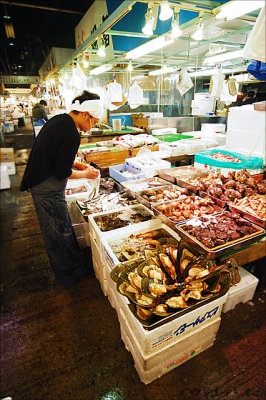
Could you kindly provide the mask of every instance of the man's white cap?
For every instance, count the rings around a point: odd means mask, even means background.
[[[79,100],[76,100],[75,102],[70,105],[70,111],[88,112],[95,118],[99,119],[102,117],[103,111],[103,105],[101,100],[87,100],[83,102],[80,104]]]

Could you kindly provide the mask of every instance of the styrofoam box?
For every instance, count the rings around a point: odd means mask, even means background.
[[[76,193],[69,195],[65,195],[66,200],[68,201],[72,201],[76,199],[85,199],[87,195],[91,192],[92,189],[90,185],[86,179],[68,179],[66,187],[66,189],[76,188],[81,186],[85,186],[87,190],[86,192]]]
[[[239,266],[240,277],[241,275],[241,281],[237,284],[231,287],[228,292],[228,297],[226,302],[223,307],[222,312],[226,312],[230,310],[235,308],[236,304],[243,303],[250,301],[253,297],[259,280],[254,276],[243,268]]]
[[[107,296],[108,289],[107,286],[107,282],[104,278],[102,274],[102,270],[98,264],[97,263],[94,257],[92,257],[93,266],[95,273],[95,275],[99,281],[101,288],[105,296]]]
[[[16,173],[16,171],[15,162],[1,162],[1,166],[6,166],[8,174],[11,175],[15,175]]]
[[[205,325],[219,317],[220,317],[223,305],[226,301],[227,297],[227,293],[223,296],[219,297],[208,303],[186,313],[150,331],[146,330],[138,319],[134,315],[128,307],[128,300],[126,297],[111,289],[108,293],[108,298],[112,297],[112,301],[110,301],[116,310],[119,320],[121,316],[126,320],[126,324],[134,336],[143,355],[149,355],[165,347],[178,341],[189,332]]]
[[[186,351],[176,356],[172,361],[162,365],[160,365],[151,370],[147,371],[143,370],[138,362],[135,362],[135,367],[142,382],[148,384],[159,378],[163,375],[189,360],[204,351],[211,347],[214,343],[215,338],[213,339],[212,337],[208,338],[206,337],[203,341],[198,343],[197,346],[193,345]]]
[[[225,124],[215,123],[202,123],[201,127],[201,131],[206,131],[204,132],[212,133],[225,132],[226,125]]]
[[[238,151],[238,152],[242,154],[246,153],[254,157],[265,157],[265,127],[263,127],[260,132],[256,129],[252,130],[243,129],[231,128],[227,130],[226,141],[226,146]]]
[[[134,210],[137,209],[142,209],[153,217],[150,220],[134,224],[129,225],[130,231],[135,225],[141,228],[145,228],[147,227],[151,229],[159,225],[158,218],[154,217],[154,213],[142,204],[135,204],[137,205],[127,206],[119,209],[113,210],[106,212],[101,212],[90,215],[88,219],[89,223],[89,228],[92,240],[93,238],[100,249],[102,240],[106,235],[111,234],[114,238],[114,234],[121,231],[127,227],[123,228],[119,228],[111,231],[103,232],[99,229],[94,219],[96,217],[100,215],[106,215],[111,214],[115,212],[122,212],[123,210],[130,209]]]
[[[0,189],[9,189],[10,187],[10,180],[7,168],[7,166],[1,164],[0,169]]]
[[[148,355],[144,355],[141,350],[135,337],[130,330],[122,316],[120,316],[119,323],[120,321],[121,335],[126,347],[131,353],[134,359],[135,363],[139,364],[139,365],[143,371],[148,371],[160,367],[160,372],[163,365],[172,365],[176,367],[179,364],[174,362],[180,359],[185,353],[192,351],[190,349],[199,347],[204,341],[211,345],[214,341],[220,325],[221,320],[220,316],[211,321],[206,325],[189,332],[174,343],[170,344],[164,348],[159,350],[152,354]]]
[[[177,233],[166,225],[162,223],[162,221],[157,217],[151,224],[148,223],[152,221],[144,222],[145,225],[135,224],[128,227],[122,228],[118,230],[106,233],[106,235],[101,238],[101,243],[102,247],[101,248],[103,260],[110,272],[116,265],[120,263],[115,254],[109,245],[109,243],[118,240],[129,237],[132,234],[136,235],[140,233],[145,233],[150,231],[159,229],[163,229],[169,233],[173,237],[177,240],[181,240]]]
[[[138,157],[134,157],[130,158],[126,158],[125,163],[128,167],[132,167],[144,173],[145,177],[152,177],[158,174],[160,170],[170,168],[172,164],[168,161],[164,160],[158,160],[158,163],[155,165],[144,165],[139,162]]]
[[[235,107],[231,107],[229,110],[227,126],[227,130],[236,129],[244,131],[246,130],[254,132],[254,135],[263,128],[265,129],[265,125],[266,113],[265,111],[260,111],[254,110],[254,105]]]

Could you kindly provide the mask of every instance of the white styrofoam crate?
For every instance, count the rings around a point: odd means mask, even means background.
[[[68,195],[65,195],[65,197],[67,201],[71,201],[79,199],[86,199],[90,193],[91,193],[92,189],[91,185],[88,183],[87,179],[82,179],[84,178],[80,179],[68,179],[67,182],[66,189],[70,189],[75,188],[82,186],[85,186],[87,190],[86,192],[76,193]]]
[[[9,189],[10,187],[10,180],[7,168],[7,166],[1,164],[0,169],[0,189]]]
[[[201,131],[207,132],[210,133],[214,133],[225,132],[226,125],[225,124],[217,123],[202,123],[201,127]]]
[[[228,293],[212,301],[193,310],[189,311],[185,314],[166,323],[150,331],[146,330],[138,319],[134,315],[129,308],[127,298],[116,291],[109,291],[108,296],[112,298],[111,304],[116,310],[119,320],[125,320],[128,327],[136,339],[143,355],[149,355],[165,347],[178,341],[189,332],[205,325],[219,317],[220,317],[223,305],[226,301]]]
[[[220,318],[217,318],[205,326],[189,333],[189,334],[185,336],[178,342],[161,350],[152,356],[146,357],[140,356],[136,346],[126,334],[126,332],[122,327],[121,332],[122,340],[124,341],[126,349],[131,352],[135,363],[135,367],[142,382],[148,384],[179,366],[213,345],[220,325]]]
[[[244,129],[246,130],[235,128],[231,128],[227,130],[226,139],[226,146],[235,150],[237,149],[237,152],[243,154],[248,153],[246,154],[255,157],[265,157],[265,126],[259,131],[250,130]]]
[[[107,282],[102,273],[102,269],[100,267],[97,263],[94,257],[92,257],[94,272],[95,270],[95,275],[99,281],[101,288],[105,296],[107,296],[108,291]]]
[[[254,135],[261,131],[261,129],[265,128],[266,111],[260,111],[254,110],[254,105],[245,106],[237,107],[230,107],[227,122],[227,130],[238,129],[243,131],[247,130],[248,131],[253,131]]]
[[[139,161],[140,157],[133,157],[131,158],[126,158],[125,161],[126,166],[135,168],[136,169],[144,173],[145,177],[152,177],[158,174],[160,170],[169,168],[171,167],[171,163],[169,161],[158,159],[158,163],[154,165],[144,165]]]
[[[139,233],[145,233],[154,230],[163,229],[169,233],[173,237],[177,240],[180,240],[180,238],[176,232],[165,224],[164,225],[159,218],[155,220],[154,219],[152,224],[145,223],[146,225],[135,224],[125,228],[115,231],[115,234],[111,232],[106,234],[101,240],[102,248],[101,248],[103,259],[103,261],[107,266],[110,272],[117,264],[120,263],[110,246],[109,243],[115,240],[120,240],[120,239],[129,237],[132,234],[136,235]]]
[[[120,232],[129,227],[131,230],[135,226],[142,228],[150,227],[151,230],[154,227],[158,226],[158,219],[154,217],[154,213],[142,204],[135,204],[137,205],[128,206],[118,209],[111,210],[103,212],[95,213],[88,217],[90,234],[91,234],[91,239],[95,240],[99,248],[101,247],[101,243],[103,238],[107,235],[111,235],[113,236]],[[134,224],[121,228],[116,229],[111,231],[103,232],[99,229],[94,219],[96,217],[100,215],[105,215],[112,214],[116,212],[121,212],[126,209],[141,209],[150,214],[153,218],[148,221],[138,223]]]
[[[259,280],[254,276],[243,268],[239,266],[240,277],[241,275],[241,281],[237,284],[231,287],[228,292],[228,297],[226,302],[223,307],[222,312],[226,312],[230,310],[235,308],[236,304],[243,303],[250,301],[253,297]]]
[[[6,166],[8,174],[11,175],[15,175],[16,173],[16,168],[14,160],[13,162],[1,162],[1,166]]]

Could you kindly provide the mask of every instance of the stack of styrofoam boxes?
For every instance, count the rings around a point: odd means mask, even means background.
[[[250,273],[240,266],[239,270],[241,278],[241,281],[237,284],[231,287],[228,292],[228,297],[226,302],[223,307],[223,312],[226,312],[232,309],[234,309],[237,304],[241,303],[245,303],[252,300],[258,283],[258,279]]]
[[[254,104],[250,105],[246,105],[239,107],[231,107],[229,112],[228,119],[226,141],[226,149],[230,151],[234,151],[245,155],[264,158],[264,163],[266,163],[265,146],[265,131],[266,111],[258,111],[254,109]]]
[[[209,95],[211,94],[207,93],[195,93],[195,97],[191,104],[192,110],[192,115],[208,115],[208,114],[213,112],[214,110],[215,102],[215,98]]]
[[[144,206],[140,204],[112,210],[108,212],[103,212],[97,213],[90,215],[88,219],[89,223],[90,239],[92,255],[93,265],[96,276],[100,283],[102,290],[105,295],[109,294],[109,289],[108,285],[107,276],[110,272],[110,266],[108,269],[107,260],[107,256],[105,251],[104,253],[103,243],[105,238],[111,237],[114,240],[119,237],[125,232],[127,236],[131,233],[137,228],[142,231],[146,229],[149,230],[157,229],[158,226],[160,226],[161,222],[158,218],[155,218],[153,212],[148,209]],[[153,218],[148,221],[143,222],[130,225],[129,227],[121,228],[116,229],[111,231],[103,232],[99,229],[94,219],[96,217],[102,215],[106,215],[111,214],[115,212],[120,212],[128,208],[133,209],[142,209],[146,212],[150,214]],[[111,265],[115,265],[120,262],[116,259],[116,263]]]
[[[146,330],[130,310],[128,299],[117,291],[115,282],[110,278],[110,272],[119,262],[109,246],[109,242],[121,239],[126,236],[126,232],[120,232],[115,239],[113,234],[106,236],[103,240],[103,261],[106,266],[108,289],[108,297],[111,304],[116,310],[119,319],[121,331],[121,335],[126,347],[131,353],[135,363],[135,367],[141,380],[146,384],[151,382],[205,350],[213,345],[220,325],[220,318],[222,307],[226,300],[227,294],[189,312],[183,311],[179,317],[159,326],[152,330]],[[171,233],[174,238],[179,239],[177,233],[162,223],[160,227]],[[151,229],[138,229],[127,231],[127,235],[132,234],[144,233]]]

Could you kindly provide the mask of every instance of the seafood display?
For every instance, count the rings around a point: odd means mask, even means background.
[[[265,221],[266,217],[266,202],[265,195],[260,194],[262,195],[253,195],[249,197],[245,197],[241,200],[235,199],[231,204],[236,206],[241,210],[256,216]]]
[[[237,172],[235,171],[229,172],[227,178],[219,173],[210,173],[207,177],[189,178],[184,180],[189,183],[194,185],[197,190],[205,192],[210,195],[220,199],[223,201],[230,202],[236,199],[241,199],[245,197],[257,194],[266,194],[266,180],[257,182],[250,174],[246,169]]]
[[[208,214],[212,214],[216,212],[220,212],[221,210],[209,196],[202,198],[198,196],[190,196],[182,195],[179,199],[175,201],[167,202],[161,205],[157,205],[152,208],[166,217],[171,221],[176,223],[182,221]],[[160,218],[160,214],[158,215]]]
[[[144,200],[150,204],[163,202],[171,200],[180,198],[180,196],[189,194],[188,190],[184,188],[175,186],[173,185],[169,185],[156,189],[151,189],[136,193],[137,197],[140,201]]]
[[[116,193],[102,194],[95,197],[91,200],[85,201],[76,200],[78,206],[83,216],[86,217],[94,213],[102,212],[111,210],[116,209],[123,208],[128,205],[136,204],[136,200],[132,198],[129,194],[122,192],[121,193],[115,192]]]
[[[137,234],[132,234],[128,237],[112,241],[109,242],[109,245],[119,261],[122,262],[142,258],[145,256],[151,256],[156,248],[157,245],[165,244],[167,240],[171,237],[169,233],[164,229],[162,228],[160,229],[151,231],[143,233]]]
[[[233,212],[223,212],[214,216],[203,216],[187,223],[178,228],[179,231],[182,230],[186,232],[197,240],[206,247],[210,249],[227,244],[259,232],[263,234],[263,231],[242,217],[239,213]]]
[[[201,170],[190,165],[186,166],[178,167],[174,168],[166,169],[159,171],[159,175],[163,178],[172,182],[175,182],[175,178],[181,178],[190,176],[194,176],[202,173],[202,170]]]
[[[122,186],[123,186],[128,189],[132,192],[136,192],[146,190],[153,188],[160,187],[166,185],[168,182],[163,179],[155,177],[153,178],[148,178],[131,181],[122,182]]]
[[[87,192],[88,189],[83,185],[75,188],[69,188],[65,189],[65,194],[66,196],[74,194],[79,193]]]
[[[128,134],[124,135],[113,138],[113,144],[121,146],[127,148],[133,149],[134,148],[143,146],[148,145],[152,145],[158,143],[158,139],[154,138],[152,135],[146,134],[141,134],[135,135]]]
[[[215,153],[208,155],[205,156],[208,157],[215,159],[219,161],[230,162],[238,163],[242,161],[240,158],[236,158],[228,154],[224,154],[221,152],[217,152],[219,153]]]
[[[103,215],[94,216],[94,220],[98,227],[102,232],[106,232],[112,230],[124,227],[129,225],[146,221],[150,220],[156,217],[147,209],[143,206],[140,205],[133,208],[129,207],[115,212]]]
[[[112,270],[110,276],[116,282],[118,292],[127,297],[130,301],[130,309],[145,327],[150,327],[157,321],[167,322],[170,318],[177,317],[179,312],[185,309],[189,311],[211,299],[224,294],[228,291],[231,283],[231,270],[235,283],[240,282],[240,276],[236,262],[232,259],[227,260],[223,265],[218,265],[212,260],[208,260],[203,256],[199,256],[193,252],[183,241],[179,244],[169,238],[165,244],[157,245],[154,253],[152,257],[146,257],[146,260],[140,259],[122,264],[120,264]]]

